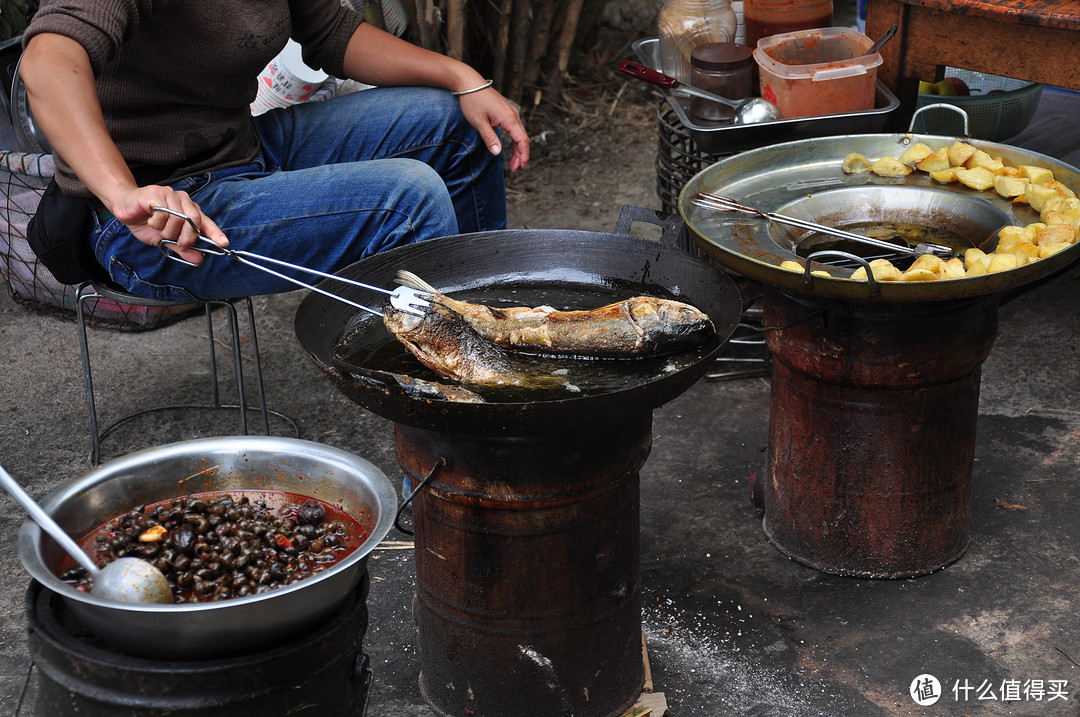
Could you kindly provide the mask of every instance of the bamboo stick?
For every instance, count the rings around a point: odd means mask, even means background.
[[[561,95],[563,79],[569,64],[570,55],[578,23],[584,0],[568,0],[565,15],[557,45],[557,65],[556,70],[548,80],[548,93],[553,98],[557,98]]]
[[[579,48],[583,48],[588,45],[590,41],[594,39],[594,33],[599,22],[603,15],[606,3],[606,0],[591,0],[585,4],[580,18],[575,36],[575,47]]]
[[[512,30],[511,34],[512,38],[509,49],[510,56],[509,69],[509,76],[506,86],[506,97],[518,99],[522,90],[522,83],[525,64],[528,60],[527,54],[529,49],[528,34],[529,24],[532,14],[531,3],[520,0],[514,5],[511,23]]]
[[[495,39],[495,52],[493,74],[494,85],[496,89],[505,94],[505,84],[507,48],[509,39],[510,24],[513,5],[513,0],[501,0],[499,5]],[[527,0],[520,0],[526,3]]]
[[[419,33],[421,46],[429,50],[440,51],[437,14],[434,0],[415,0],[416,16],[416,22]]]
[[[555,0],[541,1],[533,26],[533,33],[529,50],[530,61],[525,65],[522,81],[523,89],[529,89],[537,86],[541,68],[547,56],[553,22],[556,11],[560,3]]]
[[[465,54],[465,0],[448,0],[447,23],[447,54],[454,59],[464,60]]]

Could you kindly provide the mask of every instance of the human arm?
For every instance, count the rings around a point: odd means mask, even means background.
[[[225,236],[213,221],[203,216],[198,206],[186,193],[155,184],[139,188],[120,152],[107,131],[99,100],[89,57],[81,44],[67,36],[45,32],[31,38],[23,54],[19,68],[35,119],[57,154],[61,155],[83,183],[117,219],[127,226],[140,241],[152,246],[164,239],[179,240],[181,257],[197,264],[202,254],[188,249],[196,240],[195,232],[182,219],[150,209],[154,206],[164,206],[184,213],[193,218],[203,234],[222,245],[228,244]]]
[[[344,61],[345,73],[352,79],[378,86],[424,86],[441,87],[451,91],[463,91],[479,87],[487,81],[467,64],[422,48],[366,23],[361,23],[349,40]],[[497,91],[490,87],[480,91],[461,95],[459,100],[462,111],[468,121],[480,134],[485,144],[494,155],[502,151],[496,128],[501,128],[513,142],[513,152],[509,165],[511,171],[525,168],[529,160],[529,139],[517,109]]]

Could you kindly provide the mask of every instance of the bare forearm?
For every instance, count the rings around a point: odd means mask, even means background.
[[[201,232],[224,246],[228,241],[214,222],[203,216],[199,207],[186,193],[155,185],[139,187],[106,127],[88,55],[78,42],[57,34],[44,33],[34,36],[29,42],[20,65],[21,73],[36,120],[54,148],[91,192],[142,242],[156,246],[162,239],[179,240],[178,254],[195,263],[201,262],[202,255],[190,249],[196,238],[196,232],[184,221],[170,214],[154,211],[153,207],[166,207],[191,217]]]
[[[345,69],[352,79],[379,86],[423,86],[438,87],[454,91],[471,89],[484,83],[484,79],[478,72],[466,64],[437,53],[422,48],[381,30],[367,23],[360,25],[350,41],[345,57]]]
[[[91,192],[110,207],[117,196],[136,187],[135,180],[106,128],[100,105],[88,56],[80,44],[64,36],[46,33],[31,38],[20,64],[20,70],[35,118],[57,154],[61,155]]]
[[[416,46],[363,22],[357,29],[348,44],[344,65],[346,71],[352,79],[379,86],[422,86],[443,88],[455,93],[484,87],[485,80],[478,72],[466,64]],[[460,96],[461,109],[466,118],[479,133],[486,146],[495,154],[502,152],[502,143],[495,130],[499,129],[509,136],[514,145],[509,167],[512,172],[527,166],[529,158],[529,140],[517,108],[493,88]]]

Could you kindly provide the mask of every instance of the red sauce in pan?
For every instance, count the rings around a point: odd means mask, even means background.
[[[336,506],[306,496],[276,491],[222,491],[196,494],[140,506],[95,528],[78,542],[98,565],[126,555],[147,559],[161,569],[172,586],[178,602],[203,602],[260,593],[287,585],[330,568],[354,552],[370,535],[357,519]],[[89,577],[66,555],[57,572],[60,577],[80,589],[89,589]]]

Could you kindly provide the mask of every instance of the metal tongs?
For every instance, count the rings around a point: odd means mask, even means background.
[[[894,243],[818,224],[797,218],[744,205],[730,198],[706,192],[695,194],[691,199],[692,204],[710,209],[728,212],[736,212],[759,216],[769,221],[829,235],[882,249],[916,256],[929,253],[944,258],[951,258],[959,255],[952,247],[932,242],[922,242],[914,247]]]
[[[294,284],[368,312],[379,317],[383,317],[383,312],[355,302],[349,299],[283,274],[256,262],[265,262],[388,295],[392,306],[400,311],[423,317],[433,295],[428,292],[405,286],[400,286],[392,291],[383,288],[243,250],[235,250],[222,247],[200,233],[192,218],[181,212],[160,206],[154,206],[151,210],[164,212],[185,220],[198,234],[196,245],[191,248],[205,255],[226,256]],[[163,239],[157,246],[167,258],[191,266],[199,266],[175,254],[176,241]]]

